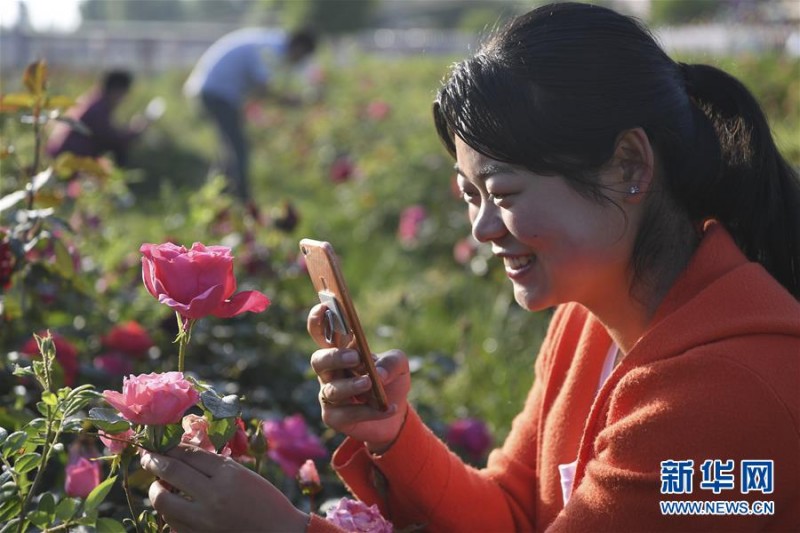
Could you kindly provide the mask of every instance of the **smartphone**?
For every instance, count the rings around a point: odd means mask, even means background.
[[[383,411],[388,409],[387,397],[373,360],[371,352],[341,271],[338,258],[331,244],[327,242],[308,239],[302,239],[299,244],[301,252],[304,256],[310,278],[321,303],[325,305],[324,332],[327,341],[338,348],[354,348],[359,354],[361,363],[354,373],[360,375],[367,374],[372,382],[371,393],[366,393],[362,399],[369,405]]]

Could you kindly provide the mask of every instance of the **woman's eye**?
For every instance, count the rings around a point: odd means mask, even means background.
[[[489,193],[489,200],[495,203],[499,203],[508,198],[512,194],[502,193]]]
[[[471,191],[462,191],[462,197],[466,203],[475,203],[479,197],[480,196],[476,193]]]

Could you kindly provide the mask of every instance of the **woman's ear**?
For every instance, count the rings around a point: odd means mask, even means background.
[[[617,187],[621,186],[625,201],[632,203],[639,203],[652,187],[655,161],[652,146],[646,133],[642,127],[623,131],[618,137],[612,159],[612,166],[619,169],[621,176],[621,182],[618,182]]]

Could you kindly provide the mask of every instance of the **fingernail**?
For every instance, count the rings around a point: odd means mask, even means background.
[[[371,381],[369,377],[367,376],[361,376],[355,380],[355,385],[360,388],[366,387]]]
[[[380,377],[382,381],[384,381],[389,377],[389,373],[388,372],[385,368],[379,367],[378,366],[377,371],[377,372]]]
[[[353,364],[358,362],[359,358],[358,353],[352,350],[347,350],[342,353],[341,357],[343,362],[347,364]]]

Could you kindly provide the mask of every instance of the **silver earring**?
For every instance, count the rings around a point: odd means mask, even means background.
[[[629,189],[629,193],[630,195],[634,195],[639,194],[640,190],[639,186],[634,184],[635,185],[631,185]]]

